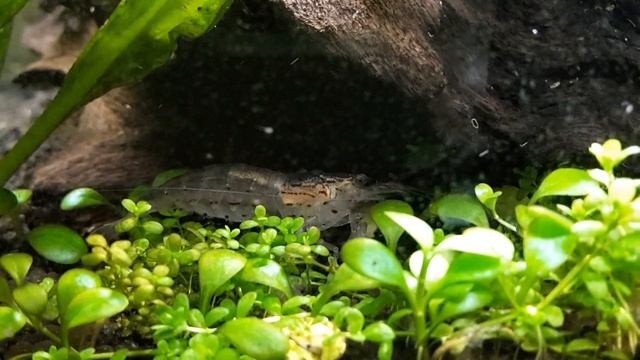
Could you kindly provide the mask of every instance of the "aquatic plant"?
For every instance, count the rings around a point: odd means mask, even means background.
[[[46,277],[37,283],[25,280],[33,259],[27,253],[1,255],[0,266],[10,278],[0,277],[0,337],[14,337],[27,323],[50,338],[54,344],[50,349],[14,357],[18,359],[119,358],[153,355],[156,359],[210,359],[248,357],[267,360],[293,357],[337,359],[347,350],[348,341],[375,344],[380,359],[391,359],[400,339],[412,339],[418,359],[441,358],[448,353],[458,353],[477,341],[512,341],[525,351],[535,352],[540,359],[551,351],[570,358],[590,357],[624,359],[633,358],[640,329],[633,314],[639,279],[640,235],[640,198],[636,195],[640,180],[615,176],[615,167],[627,157],[640,152],[640,146],[623,149],[616,139],[591,146],[590,150],[602,167],[598,169],[561,168],[547,174],[529,196],[510,198],[506,208],[502,196],[511,189],[495,190],[485,183],[475,186],[475,197],[459,194],[443,196],[419,217],[402,201],[388,200],[370,207],[371,217],[380,230],[381,239],[359,237],[347,240],[337,254],[324,245],[320,231],[313,227],[304,230],[303,218],[270,216],[262,205],[255,208],[253,216],[234,227],[195,221],[181,210],[155,212],[146,201],[125,199],[121,203],[126,215],[112,227],[118,239],[110,242],[102,235],[94,232],[83,240],[70,229],[58,225],[46,225],[32,230],[27,237],[34,250],[49,260],[68,264],[79,260],[84,265],[66,271],[57,282]],[[96,353],[89,344],[72,343],[70,334],[78,325],[98,322],[110,317],[124,335],[135,332],[152,340],[154,346]],[[102,204],[104,199],[91,190],[81,189],[65,197],[63,204],[67,209]],[[60,333],[52,332],[48,324],[60,322]]]
[[[151,2],[136,0],[129,0],[120,2],[109,18],[86,45],[68,73],[57,95],[24,135],[0,161],[0,184],[4,184],[17,169],[74,110],[95,98],[116,87],[137,82],[153,70],[166,62],[175,50],[178,38],[183,37],[191,38],[198,37],[218,22],[231,3],[231,0],[163,0]],[[10,32],[11,20],[26,3],[26,0],[0,0],[0,59],[4,59],[4,53]]]

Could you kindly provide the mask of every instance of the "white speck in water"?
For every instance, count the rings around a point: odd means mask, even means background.
[[[93,14],[95,11],[95,6],[91,6],[89,9],[89,12]]]
[[[524,147],[528,145],[528,141],[526,141],[524,142],[519,145],[520,147]]]
[[[471,125],[476,129],[478,129],[479,128],[479,124],[476,118],[472,118],[471,121]]]
[[[539,33],[538,29],[534,28],[531,30],[534,35],[538,35]]]
[[[289,64],[289,65],[293,65],[299,61],[300,59],[300,57],[296,57],[296,58],[292,60]]]
[[[132,108],[133,107],[129,104],[125,104],[125,108],[128,110],[131,110]]]
[[[208,152],[205,154],[205,158],[208,160],[212,160],[213,158],[213,154]]]
[[[628,101],[624,101],[620,104],[624,107],[625,114],[631,114],[634,110],[634,105]]]
[[[549,86],[551,88],[549,89],[554,89],[560,86],[561,82],[558,81],[553,83]]]
[[[487,155],[488,153],[489,155],[489,149],[487,149],[478,154],[478,157],[483,157]]]
[[[274,128],[270,126],[258,126],[258,129],[264,132],[265,134],[270,135],[274,133]]]

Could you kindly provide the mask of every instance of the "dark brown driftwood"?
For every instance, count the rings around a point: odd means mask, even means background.
[[[136,89],[121,90],[97,101],[98,107],[111,109],[117,129],[110,129],[111,136],[94,131],[95,140],[80,141],[36,170],[36,184],[82,181],[126,183],[167,164],[198,165],[207,162],[246,162],[279,169],[312,169],[367,172],[384,177],[387,171],[401,176],[423,172],[421,178],[438,176],[433,170],[447,168],[449,172],[509,165],[533,158],[554,162],[562,152],[571,155],[584,152],[589,144],[613,136],[638,144],[640,93],[640,5],[634,0],[605,1],[395,0],[238,0],[224,21],[213,33],[194,43],[183,43],[174,62]],[[64,3],[77,12],[103,19],[116,1],[47,1],[51,4]],[[424,144],[441,146],[411,161],[407,148],[424,149]],[[275,128],[274,136],[267,137],[251,132],[265,124]],[[134,111],[123,111],[122,93]],[[332,142],[331,129],[347,140]]]

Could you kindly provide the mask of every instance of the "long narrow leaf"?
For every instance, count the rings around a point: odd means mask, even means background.
[[[83,104],[115,87],[137,82],[153,70],[167,61],[175,49],[177,39],[182,36],[193,38],[201,35],[218,20],[230,4],[232,0],[123,0],[108,20],[85,47],[83,51],[69,72],[58,94],[40,117],[7,155],[0,162],[0,184],[5,183],[12,174],[62,122],[72,112]]]
[[[5,27],[11,22],[13,18],[26,4],[29,0],[0,0],[0,29]]]

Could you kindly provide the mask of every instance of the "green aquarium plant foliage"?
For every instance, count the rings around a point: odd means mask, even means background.
[[[86,46],[68,73],[62,86],[56,96],[25,134],[7,154],[0,161],[0,183],[4,184],[14,172],[75,109],[115,87],[139,81],[151,71],[166,62],[174,52],[178,38],[182,37],[193,38],[201,35],[218,22],[231,3],[231,0],[158,0],[154,1],[136,0],[122,0],[105,23],[96,33]],[[5,25],[26,1],[3,0],[0,4],[0,34]]]
[[[616,139],[600,144],[593,144],[590,150],[602,167],[598,169],[561,168],[550,172],[535,186],[521,194],[512,187],[494,189],[487,184],[478,184],[471,195],[449,194],[433,202],[427,211],[416,211],[403,201],[387,200],[368,209],[380,232],[377,238],[356,237],[345,241],[339,252],[330,250],[317,228],[305,226],[303,218],[271,216],[263,206],[257,206],[252,217],[235,226],[215,224],[179,209],[157,212],[145,200],[124,199],[121,203],[126,215],[111,227],[110,236],[94,232],[83,239],[88,249],[78,246],[79,235],[58,225],[35,228],[28,236],[35,250],[49,260],[63,262],[56,254],[73,253],[82,263],[64,272],[57,281],[47,277],[35,282],[28,277],[34,259],[28,253],[2,254],[0,264],[0,338],[16,337],[28,325],[47,336],[54,345],[12,359],[120,359],[144,356],[159,359],[339,359],[352,343],[365,343],[376,348],[379,360],[397,357],[399,345],[412,344],[416,359],[441,359],[484,341],[497,347],[506,340],[539,359],[558,356],[563,358],[634,359],[638,343],[637,301],[640,276],[640,197],[637,192],[640,180],[617,176],[614,169],[626,158],[640,152],[640,147],[623,148]],[[148,348],[125,348],[96,353],[92,344],[74,343],[73,332],[88,328],[96,332],[109,317],[121,335],[147,339]],[[69,208],[103,203],[98,193],[84,189],[67,196]]]

